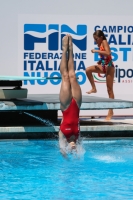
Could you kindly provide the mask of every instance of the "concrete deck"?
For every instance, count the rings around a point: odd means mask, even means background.
[[[0,103],[0,110],[60,110],[59,94],[43,94],[41,95],[28,95],[28,98],[26,99],[19,99],[5,100],[1,100]],[[83,99],[82,103],[81,110],[100,110],[107,109],[111,108],[116,109],[133,108],[133,102],[131,101],[122,100],[118,99],[113,99],[98,97],[96,97],[88,95],[83,95]]]

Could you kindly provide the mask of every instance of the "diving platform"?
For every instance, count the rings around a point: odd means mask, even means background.
[[[10,100],[4,99],[0,99],[0,110],[6,110],[13,111],[22,110],[20,111],[27,110],[50,110],[56,111],[60,110],[60,107],[59,94],[29,94],[26,98],[20,99],[22,98],[14,99],[8,99]],[[133,108],[133,102],[131,101],[124,100],[118,99],[112,99],[100,97],[96,97],[88,95],[83,95],[82,97],[82,101],[81,110],[97,110],[110,109],[110,108],[114,109],[118,109]]]
[[[27,88],[22,88],[23,82],[25,80],[35,80],[52,79],[49,77],[40,77],[4,76],[0,76],[0,139],[27,138],[41,138],[54,137],[58,133],[61,120],[58,116],[58,112],[60,108],[59,94],[28,94]],[[127,135],[125,136],[133,136],[133,122],[131,119],[131,123],[123,120],[118,122],[108,122],[102,121],[98,119],[93,121],[93,119],[81,119],[80,127],[81,127],[81,134],[90,137],[94,137],[107,136],[112,133],[113,135],[117,136],[119,132]],[[133,102],[125,100],[117,99],[113,99],[98,97],[87,95],[82,95],[82,101],[81,110],[101,110],[112,109],[122,109],[133,108]],[[55,77],[55,79],[61,79],[61,77]],[[100,135],[97,134],[100,133]]]
[[[38,80],[55,79],[61,79],[61,77],[33,77],[17,76],[0,76],[0,99],[14,99],[23,98],[27,98],[28,91],[27,88],[22,88],[23,82],[23,81]]]
[[[28,94],[27,98],[13,99],[0,99],[0,139],[27,138],[41,138],[54,137],[58,133],[61,120],[58,116],[58,110],[60,110],[59,94]],[[125,119],[106,122],[100,119],[81,119],[81,124],[80,122],[81,132],[82,136],[94,137],[98,137],[102,136],[104,137],[113,135],[113,137],[125,134],[127,136],[133,137],[133,118],[129,121],[125,121]],[[81,110],[105,110],[110,108],[115,109],[120,109],[133,108],[133,102],[124,100],[117,99],[113,99],[98,97],[87,95],[83,95],[82,102]]]
[[[133,117],[129,119],[124,117],[120,119],[116,118],[110,121],[106,121],[102,118],[92,119],[90,118],[86,119],[81,119],[80,124],[80,130],[81,137],[92,139],[95,138],[108,138],[106,137],[113,138],[123,138],[132,137],[133,139]],[[54,138],[54,139],[58,138],[58,134],[60,125],[61,119],[57,119],[59,120],[52,126],[37,122],[34,118],[32,119],[29,118],[29,122],[24,124],[22,121],[19,121],[20,118],[17,119],[18,124],[11,123],[7,126],[3,125],[4,126],[0,125],[0,139],[40,139],[45,138],[43,139]],[[25,114],[25,123],[27,118]]]

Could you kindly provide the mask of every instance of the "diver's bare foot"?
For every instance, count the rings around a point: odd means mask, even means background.
[[[104,119],[107,120],[108,120],[108,121],[112,119],[113,114],[114,114],[112,109],[111,108],[108,112],[108,114],[106,118]]]
[[[63,37],[62,42],[62,47],[63,51],[67,52],[68,48],[68,35],[67,35]]]
[[[91,89],[90,91],[86,92],[87,94],[96,93],[97,93],[96,87],[95,89]]]

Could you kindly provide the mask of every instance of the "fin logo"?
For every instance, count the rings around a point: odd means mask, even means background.
[[[33,51],[35,48],[35,43],[47,43],[48,47],[48,50],[53,51],[61,50],[61,46],[62,46],[61,42],[63,37],[67,34],[71,34],[73,38],[73,42],[81,51],[85,51],[87,48],[87,25],[82,25],[84,24],[77,25],[77,30],[76,32],[67,25],[65,24],[60,25],[58,24],[48,24],[50,25],[42,24],[24,24],[24,50],[29,50]],[[60,44],[61,44],[60,48],[59,45]],[[59,42],[60,39],[60,43]]]

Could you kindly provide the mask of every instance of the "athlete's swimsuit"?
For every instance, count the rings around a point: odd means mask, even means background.
[[[100,64],[102,65],[104,73],[106,73],[106,67],[114,67],[114,64],[113,64],[111,55],[107,56],[100,54],[99,53],[100,59]],[[100,46],[100,51],[105,51],[104,47],[102,46]]]
[[[77,140],[79,135],[80,130],[79,121],[79,108],[75,100],[72,97],[72,100],[69,106],[66,110],[62,111],[63,115],[63,121],[60,126],[60,129],[63,134],[64,134],[67,139],[68,141],[69,139],[73,134],[75,136],[75,140]]]

